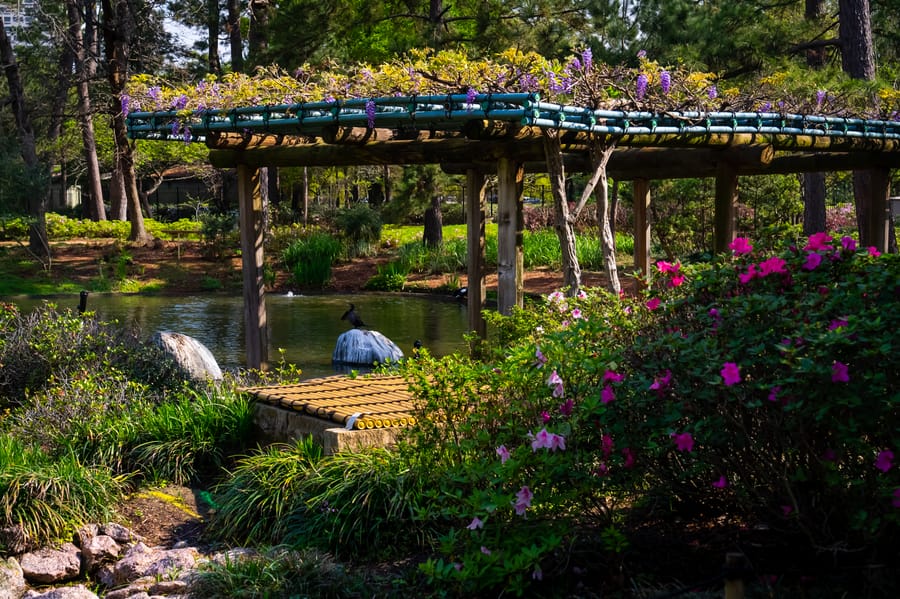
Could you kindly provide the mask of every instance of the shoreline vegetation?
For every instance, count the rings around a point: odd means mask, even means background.
[[[211,507],[190,540],[211,551],[241,546],[260,550],[256,557],[203,567],[189,596],[282,597],[312,592],[298,584],[337,575],[344,583],[327,597],[405,596],[652,597],[684,591],[684,597],[716,596],[723,589],[725,555],[739,552],[745,559],[741,575],[749,597],[891,597],[900,583],[895,539],[900,527],[900,477],[895,462],[900,394],[900,348],[894,334],[900,325],[900,259],[858,246],[852,236],[819,234],[764,243],[738,237],[728,254],[690,263],[659,260],[648,288],[619,298],[593,287],[571,297],[553,290],[509,318],[486,312],[493,335],[466,354],[435,358],[425,352],[400,366],[423,416],[396,447],[327,457],[310,439],[260,449],[252,435],[252,406],[239,388],[256,384],[290,384],[298,374],[288,363],[275,364],[270,371],[228,373],[222,382],[190,382],[159,351],[119,329],[73,311],[46,307],[27,315],[0,304],[0,515],[0,555],[16,557],[24,549],[55,545],[86,523],[129,517],[156,532],[185,523],[145,497],[156,488],[190,488]],[[112,280],[189,278],[187,243],[163,243],[174,264],[142,260],[124,244],[104,261],[92,256],[79,266],[61,258],[44,280]],[[394,257],[375,266],[374,275],[410,276],[412,269],[386,267]],[[221,255],[205,265],[228,263]]]

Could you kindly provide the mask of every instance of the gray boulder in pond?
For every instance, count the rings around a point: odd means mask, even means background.
[[[211,352],[203,344],[193,337],[170,331],[158,331],[152,336],[151,341],[163,349],[192,379],[201,381],[209,379],[220,380],[223,376],[222,372]]]
[[[389,361],[399,361],[404,357],[403,353],[396,344],[379,332],[355,328],[342,333],[338,338],[333,354],[333,363],[352,365],[372,365],[376,363],[385,363]]]

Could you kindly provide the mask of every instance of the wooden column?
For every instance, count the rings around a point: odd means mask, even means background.
[[[498,233],[498,312],[509,316],[514,306],[522,307],[524,297],[523,234],[522,199],[524,176],[524,165],[507,158],[501,158],[498,162],[498,207],[497,211]]]
[[[737,199],[737,185],[738,177],[736,168],[725,160],[718,164],[716,177],[715,190],[714,237],[714,252],[719,253],[727,251],[735,236],[735,207]]]
[[[649,217],[650,194],[649,179],[634,179],[633,184],[634,243],[634,266],[640,270],[645,277],[650,273],[650,228]]]
[[[475,333],[482,339],[486,338],[486,323],[481,311],[485,308],[486,294],[485,247],[485,177],[479,170],[469,169],[466,174],[467,248],[467,305],[469,330]]]
[[[889,203],[891,176],[889,168],[876,168],[869,170],[871,188],[867,190],[869,197],[869,202],[866,227],[868,231],[871,244],[883,253],[887,253],[889,249],[889,228],[891,222],[889,212]]]
[[[258,170],[239,163],[237,167],[240,234],[242,257],[244,312],[245,330],[246,364],[248,368],[266,369],[268,359],[268,340],[264,280],[263,276],[264,254],[263,250],[264,226],[262,197],[260,191],[260,179]]]

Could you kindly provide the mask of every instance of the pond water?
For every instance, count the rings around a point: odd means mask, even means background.
[[[433,355],[442,356],[465,350],[464,335],[468,327],[466,305],[426,296],[389,294],[362,294],[358,295],[266,295],[266,302],[269,327],[269,358],[272,363],[280,359],[279,349],[284,350],[284,359],[301,367],[304,379],[335,374],[331,358],[338,336],[351,327],[340,318],[351,302],[370,329],[379,331],[394,342],[407,356],[411,354],[414,342],[418,339]],[[87,309],[95,312],[100,320],[115,321],[136,331],[144,339],[159,330],[170,330],[194,337],[209,349],[223,369],[245,366],[243,298],[212,294],[180,297],[90,294]],[[4,300],[17,304],[22,311],[31,310],[45,300],[15,297]],[[78,308],[78,296],[64,296],[49,300],[61,308]]]

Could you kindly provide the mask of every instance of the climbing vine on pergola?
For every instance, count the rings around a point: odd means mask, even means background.
[[[500,188],[498,279],[498,307],[505,312],[522,300],[521,183],[525,168],[545,169],[550,175],[563,258],[564,283],[572,294],[581,286],[580,269],[575,256],[573,220],[564,184],[566,168],[589,172],[587,188],[575,204],[575,214],[596,194],[609,290],[619,291],[606,196],[607,170],[635,181],[636,264],[646,271],[649,265],[649,229],[646,222],[647,179],[675,176],[717,176],[716,250],[723,250],[733,236],[733,211],[737,174],[878,167],[881,173],[867,224],[860,229],[883,246],[885,187],[900,154],[900,90],[845,81],[791,80],[785,74],[773,74],[739,88],[722,85],[713,74],[662,66],[642,56],[634,69],[594,63],[588,50],[561,62],[511,50],[491,59],[473,60],[459,52],[417,52],[378,67],[360,64],[348,69],[303,67],[290,74],[272,66],[252,76],[234,74],[185,86],[165,85],[145,75],[133,78],[122,101],[132,138],[206,142],[214,166],[237,166],[241,184],[245,295],[248,311],[248,363],[256,366],[259,360],[250,350],[255,344],[265,356],[265,314],[261,270],[260,207],[253,201],[252,170],[261,166],[436,163],[467,174],[469,194],[469,304],[472,329],[483,334],[483,227],[484,172],[495,168]],[[669,161],[681,165],[678,173],[666,168]]]

